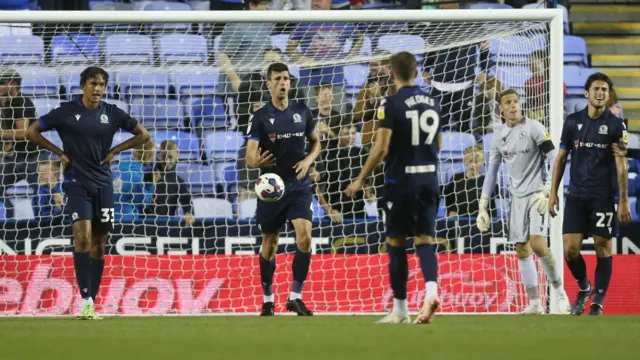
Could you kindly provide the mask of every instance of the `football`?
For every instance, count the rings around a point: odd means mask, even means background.
[[[259,199],[265,202],[276,202],[280,200],[284,194],[285,188],[284,183],[282,179],[279,175],[272,173],[263,174],[257,179],[255,187],[255,192]]]

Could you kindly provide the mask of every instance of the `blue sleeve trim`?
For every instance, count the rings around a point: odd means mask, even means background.
[[[47,127],[43,121],[42,118],[38,118],[38,123],[40,124],[41,130],[42,131],[46,131],[47,129]]]
[[[394,184],[396,184],[396,181],[394,179],[386,178],[384,179],[385,183]]]
[[[560,149],[566,150],[566,146],[565,145],[561,143],[559,146]]]
[[[252,136],[248,138],[250,139],[248,140],[254,140],[259,141],[260,139],[258,137]]]
[[[314,127],[311,132],[308,133],[308,135],[312,135],[316,130],[316,127]]]

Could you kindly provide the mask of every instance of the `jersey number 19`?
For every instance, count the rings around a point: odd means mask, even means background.
[[[420,113],[416,110],[406,111],[405,116],[411,120],[411,141],[413,146],[420,146],[420,131],[427,133],[427,137],[424,144],[431,145],[435,138],[439,124],[439,113],[432,109],[430,109]]]

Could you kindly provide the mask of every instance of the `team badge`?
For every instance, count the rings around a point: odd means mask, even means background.
[[[100,117],[101,123],[104,124],[109,124],[109,120],[107,115],[106,114],[102,114]]]
[[[386,99],[382,99],[380,106],[378,108],[376,115],[378,120],[384,120],[385,118],[385,107]]]
[[[526,137],[526,133],[525,132],[521,132],[519,136],[520,136],[521,139],[524,139]]]
[[[293,116],[294,123],[302,122],[301,116],[297,113],[296,112]]]
[[[546,140],[551,140],[551,138],[549,134],[547,133],[549,132],[545,132],[544,131],[543,136]]]
[[[271,142],[275,142],[276,140],[276,134],[274,133],[269,133],[269,138]]]
[[[599,128],[599,129],[598,133],[601,134],[608,134],[608,129],[607,125],[601,125]]]
[[[628,133],[625,129],[625,131],[623,131],[622,139],[623,143],[627,144],[628,142]]]

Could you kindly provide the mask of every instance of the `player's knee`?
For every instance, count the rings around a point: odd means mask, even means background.
[[[595,239],[594,237],[594,247],[596,252],[596,256],[601,258],[602,257],[608,257],[612,255],[611,241],[603,238],[596,237]]]
[[[296,241],[298,249],[303,252],[308,254],[311,250],[311,244],[312,240],[310,232],[302,232],[304,233],[297,234],[296,237]]]
[[[84,221],[76,221],[72,226],[73,233],[74,239],[74,247],[76,252],[83,252],[90,251],[91,247],[91,227]]]
[[[547,254],[549,250],[546,243],[546,238],[542,236],[536,235],[532,236],[531,236],[529,241],[529,245],[534,253],[539,257],[545,257]]]
[[[516,249],[517,258],[521,260],[528,258],[531,254],[531,248],[529,244],[530,243],[517,243],[515,247]]]
[[[566,260],[574,260],[580,256],[580,247],[576,246],[565,246],[564,251],[564,256]]]
[[[275,255],[277,251],[278,239],[278,233],[274,234],[263,234],[261,254],[265,259],[272,259]]]

